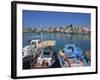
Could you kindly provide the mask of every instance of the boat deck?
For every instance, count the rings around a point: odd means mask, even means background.
[[[32,64],[32,69],[39,69],[44,68],[48,68],[48,63],[44,61],[45,62],[41,62],[43,63],[41,64],[37,62],[34,64]]]

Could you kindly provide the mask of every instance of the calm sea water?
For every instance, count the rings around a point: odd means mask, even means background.
[[[43,40],[49,40],[47,39],[51,40],[55,40],[56,41],[56,45],[55,48],[57,51],[63,49],[66,44],[76,44],[74,45],[78,46],[84,50],[86,49],[90,49],[91,48],[91,44],[90,37],[89,35],[73,34],[58,33],[50,33],[44,32],[42,33],[43,37]],[[28,45],[29,45],[30,40],[39,39],[41,39],[40,33],[25,32],[23,35],[23,47],[27,46]]]

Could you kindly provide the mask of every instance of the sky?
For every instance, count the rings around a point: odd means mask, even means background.
[[[57,12],[45,11],[41,11],[27,10],[23,10],[23,27],[26,28],[32,28],[39,27],[37,28],[43,27],[41,28],[49,27],[53,26],[51,27],[63,26],[70,25],[70,24],[74,25],[78,25],[85,26],[85,27],[90,26],[91,22],[90,24],[91,16],[89,13],[77,13],[63,12]]]

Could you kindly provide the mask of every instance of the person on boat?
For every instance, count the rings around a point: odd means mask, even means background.
[[[64,59],[64,61],[66,61],[67,62],[69,67],[71,66],[71,65],[67,56],[68,55],[66,55],[64,50],[62,50],[62,55]]]

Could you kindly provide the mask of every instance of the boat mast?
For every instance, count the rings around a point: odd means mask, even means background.
[[[42,53],[43,51],[43,40],[42,29],[42,25],[40,25],[41,27],[41,32],[40,33],[42,45]]]

